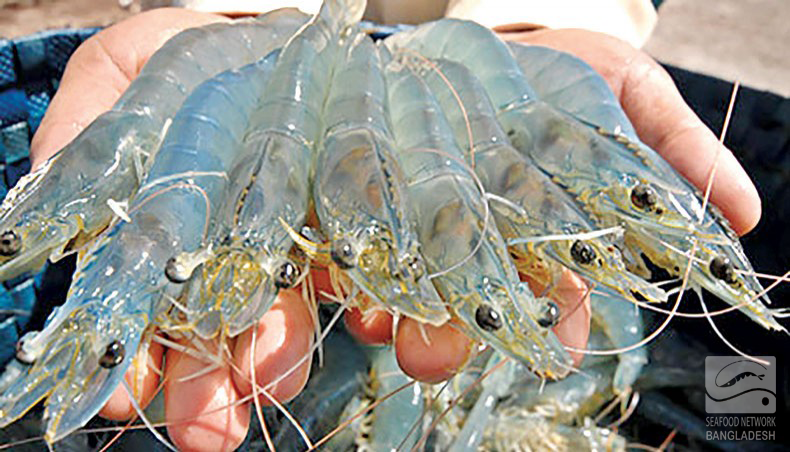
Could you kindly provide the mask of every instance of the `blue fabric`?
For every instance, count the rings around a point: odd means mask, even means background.
[[[97,32],[97,28],[48,31],[12,40],[0,39],[0,199],[6,196],[8,190],[31,168],[28,158],[30,140],[38,127],[53,95],[70,56],[82,42]],[[32,277],[20,278],[0,284],[0,369],[13,357],[15,343],[31,318],[38,292],[41,299],[61,299],[63,294],[49,294],[51,285],[44,284],[43,274],[52,266],[48,266],[40,274]]]

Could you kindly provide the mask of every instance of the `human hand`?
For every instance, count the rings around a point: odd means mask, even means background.
[[[666,71],[645,53],[618,39],[601,33],[572,29],[544,29],[539,31],[502,33],[502,38],[529,44],[545,46],[570,53],[582,59],[602,75],[618,98],[642,141],[657,151],[696,187],[705,192],[713,162],[718,157],[718,167],[712,187],[710,200],[722,211],[738,234],[743,235],[755,227],[761,216],[760,198],[750,178],[734,156],[700,120],[686,104]]]

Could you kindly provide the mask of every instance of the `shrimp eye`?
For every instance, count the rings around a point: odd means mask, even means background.
[[[415,256],[407,255],[402,261],[402,265],[407,269],[409,273],[415,281],[419,280],[423,276],[425,272],[425,267],[423,261],[419,257]]]
[[[169,281],[179,284],[186,282],[191,276],[191,274],[181,260],[175,256],[168,259],[165,266],[165,275]]]
[[[0,234],[0,255],[7,257],[13,256],[19,252],[21,248],[21,240],[18,234],[17,234],[12,230],[8,230]]]
[[[733,284],[737,282],[737,277],[735,269],[731,262],[727,257],[717,256],[711,260],[709,268],[713,276],[729,284]]]
[[[350,269],[356,266],[356,254],[350,242],[345,239],[340,239],[333,242],[331,253],[332,260],[342,269]]]
[[[107,345],[103,355],[99,358],[99,365],[106,369],[110,369],[120,364],[123,360],[125,356],[125,349],[123,345],[120,341],[116,340]]]
[[[637,208],[644,209],[650,209],[657,204],[657,194],[653,188],[646,184],[639,184],[633,188],[631,192],[631,201]]]
[[[20,362],[24,364],[31,364],[35,361],[34,357],[30,355],[25,351],[23,347],[25,342],[21,339],[16,342],[15,348],[15,358]]]
[[[503,323],[500,314],[490,306],[485,304],[477,307],[475,314],[475,320],[479,327],[488,332],[493,332],[500,329],[503,325]]]
[[[274,275],[274,285],[279,289],[287,289],[293,287],[299,278],[300,272],[298,267],[289,261],[286,261],[277,268]]]
[[[552,301],[548,301],[545,306],[544,311],[541,316],[537,319],[539,325],[544,328],[548,328],[556,326],[559,321],[560,317],[560,310],[558,306]]]
[[[573,260],[582,265],[588,265],[592,263],[596,258],[596,253],[593,247],[589,244],[580,240],[576,240],[573,244],[570,251],[572,256]]]

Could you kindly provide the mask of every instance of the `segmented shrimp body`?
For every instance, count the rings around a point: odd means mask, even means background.
[[[332,258],[364,292],[389,310],[437,325],[449,320],[449,314],[429,279],[425,277],[425,264],[420,254],[413,213],[408,206],[410,201],[405,188],[405,178],[396,157],[389,122],[387,92],[378,48],[368,36],[360,33],[355,36],[335,76],[324,112],[326,131],[316,156],[316,172],[314,189],[317,212],[324,232],[330,241]]]
[[[20,416],[46,396],[47,442],[56,441],[84,424],[99,411],[121,381],[149,327],[156,317],[160,299],[166,288],[165,268],[168,261],[175,253],[199,248],[210,226],[212,204],[219,203],[229,181],[228,172],[238,148],[238,140],[248,115],[276,58],[277,54],[240,70],[223,73],[197,87],[175,117],[146,181],[134,201],[126,220],[118,223],[95,243],[80,260],[66,303],[56,311],[42,331],[26,334],[18,345],[18,359],[31,364],[14,363],[4,376],[0,401],[0,422],[8,424]],[[134,362],[138,366],[147,366],[142,352],[142,362]]]
[[[569,357],[549,327],[557,320],[544,317],[557,311],[557,307],[545,300],[536,300],[526,285],[519,282],[516,269],[510,260],[505,244],[493,221],[486,217],[486,200],[470,169],[463,164],[463,153],[456,145],[453,134],[441,110],[425,84],[402,61],[393,60],[386,70],[393,124],[400,162],[408,178],[408,188],[416,215],[422,252],[430,272],[438,274],[432,280],[443,299],[463,322],[465,332],[473,337],[482,338],[504,353],[511,355],[539,373],[549,376],[562,376],[568,372]]]
[[[763,292],[741,247],[727,222],[715,208],[704,209],[698,191],[654,151],[622,131],[632,132],[630,125],[610,130],[578,119],[539,100],[507,46],[489,30],[473,22],[445,19],[418,27],[413,31],[396,35],[389,39],[391,45],[409,47],[430,58],[444,58],[464,64],[477,75],[495,107],[498,119],[514,147],[527,156],[575,199],[601,227],[625,227],[624,241],[632,271],[647,275],[647,270],[640,258],[642,252],[653,262],[676,276],[682,276],[687,262],[692,261],[691,287],[704,287],[732,305],[746,304],[740,310],[766,328],[785,330],[774,317],[779,313],[752,299]],[[591,121],[604,113],[592,110],[585,112],[586,120]],[[624,115],[600,121],[607,125],[623,120]]]
[[[225,70],[255,61],[280,45],[306,19],[303,14],[290,10],[271,13],[258,20],[232,24],[216,24],[185,31],[170,40],[154,54],[139,75],[111,110],[101,115],[68,145],[32,173],[24,177],[8,194],[0,207],[0,230],[3,245],[0,250],[0,279],[4,280],[40,268],[48,257],[55,260],[84,245],[98,235],[134,195],[145,176],[167,128],[167,124],[190,91],[201,82]]]
[[[457,142],[465,144],[467,161],[473,165],[487,192],[498,196],[499,200],[491,203],[499,229],[505,239],[513,243],[523,239],[528,245],[511,245],[510,250],[520,270],[544,281],[547,286],[558,280],[564,265],[594,282],[605,285],[627,299],[633,299],[632,290],[651,301],[666,301],[666,293],[627,271],[620,252],[605,236],[586,239],[551,239],[539,242],[540,237],[569,236],[593,232],[595,227],[567,193],[557,186],[527,158],[510,145],[507,135],[497,121],[495,112],[482,85],[467,67],[447,60],[434,60],[424,71],[424,78],[438,98],[454,130]],[[541,267],[546,267],[547,275],[540,279]]]
[[[363,7],[356,2],[343,9],[346,2],[326,2],[318,14],[292,37],[283,48],[260,105],[251,115],[249,128],[243,140],[243,161],[235,167],[232,177],[234,182],[224,201],[224,206],[220,216],[223,222],[207,249],[201,252],[202,266],[196,272],[187,289],[187,309],[196,320],[197,334],[207,338],[223,332],[232,337],[242,332],[259,319],[272,304],[279,289],[295,286],[300,274],[299,267],[287,256],[294,241],[282,223],[298,228],[305,222],[309,199],[310,163],[315,145],[320,135],[320,115],[342,34],[346,28],[359,19]]]

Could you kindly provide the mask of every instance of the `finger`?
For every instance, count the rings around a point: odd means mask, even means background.
[[[237,402],[242,398],[233,383],[232,372],[229,365],[222,365],[213,371],[197,375],[209,366],[208,362],[170,348],[167,353],[165,369],[165,407],[168,424],[168,433],[172,441],[180,450],[207,451],[234,450],[241,444],[246,436],[250,418],[249,404]]]
[[[310,270],[312,279],[313,289],[315,291],[317,298],[323,301],[331,301],[323,294],[327,294],[334,299],[341,299],[346,295],[336,293],[332,284],[330,275],[328,270],[324,269],[316,269],[314,268]]]
[[[279,402],[287,402],[297,395],[303,389],[310,371],[311,361],[309,355],[313,342],[313,319],[306,303],[297,290],[284,290],[279,293],[276,301],[259,322],[257,328],[254,356],[255,379],[259,388],[265,388],[273,381],[290,371],[287,376],[266,391]],[[240,335],[233,350],[233,360],[237,370],[233,375],[233,380],[240,393],[245,396],[252,393],[252,370],[251,366],[252,338],[252,328]],[[267,396],[260,394],[259,399],[263,405],[272,405]],[[296,365],[296,370],[290,370]]]
[[[615,38],[602,34],[579,30],[547,30],[524,34],[515,34],[507,37],[532,44],[542,45],[571,53],[584,60],[603,76],[620,99],[623,108],[643,141],[657,151],[699,190],[705,191],[715,160],[719,163],[711,192],[711,201],[721,209],[737,233],[744,234],[756,225],[761,215],[761,205],[759,195],[752,181],[730,150],[723,146],[712,132],[702,123],[685,102],[668,74],[648,55]]]
[[[408,375],[420,381],[431,383],[437,383],[448,379],[460,370],[469,360],[475,347],[476,343],[458,330],[450,322],[438,327],[422,323],[407,317],[401,317],[398,322],[395,343],[397,359],[402,370]]]
[[[98,33],[86,41],[75,51],[66,67],[57,92],[52,101],[31,144],[31,164],[36,167],[68,143],[94,119],[113,105],[135,77],[149,57],[171,37],[186,28],[200,26],[215,22],[230,20],[221,16],[173,8],[165,8],[142,13],[131,17]]]
[[[388,344],[392,341],[393,327],[393,319],[391,315],[383,310],[369,310],[364,313],[358,308],[350,308],[346,313],[344,318],[347,329],[351,335],[361,342],[370,345],[381,345]]]
[[[582,279],[570,270],[564,269],[559,281],[550,289],[548,296],[557,303],[561,313],[560,320],[553,330],[560,341],[566,346],[579,349],[586,349],[590,329],[591,311],[588,287]],[[519,274],[527,282],[534,293],[539,294],[546,292],[546,285],[541,283],[527,275]],[[584,354],[575,352],[569,352],[577,367],[581,364]]]
[[[133,391],[135,399],[140,407],[144,410],[156,394],[159,383],[159,376],[162,368],[163,346],[153,341],[147,349],[136,355],[125,375],[126,382]],[[116,421],[128,420],[138,414],[130,401],[128,392],[124,386],[118,386],[98,414],[104,418]]]

